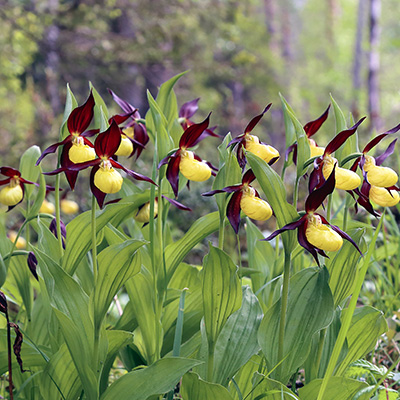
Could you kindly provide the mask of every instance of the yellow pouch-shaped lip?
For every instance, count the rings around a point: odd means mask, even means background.
[[[256,155],[268,163],[274,158],[279,159],[280,155],[277,149],[269,145],[261,144],[258,137],[253,135],[246,135],[246,141],[245,146],[246,150]]]
[[[182,152],[181,159],[179,165],[180,172],[189,180],[194,181],[200,182],[205,181],[210,178],[211,174],[211,170],[209,166],[203,162],[199,161],[194,158],[193,152],[189,151]]]
[[[61,210],[63,213],[68,215],[75,214],[79,211],[79,206],[75,201],[66,199],[62,199],[60,203],[61,207]]]
[[[321,147],[318,147],[313,139],[308,139],[310,146],[310,158],[311,158],[323,155],[325,148]]]
[[[19,249],[25,249],[27,244],[25,238],[24,238],[20,236],[17,241],[16,244],[16,248]],[[9,231],[7,235],[10,241],[14,243],[17,237],[17,232],[12,230],[13,231]]]
[[[307,239],[309,243],[315,247],[324,251],[338,251],[342,247],[343,241],[342,237],[329,226],[322,223],[320,218],[314,215],[310,219],[305,233]]]
[[[133,150],[133,145],[131,141],[126,137],[122,136],[121,138],[121,142],[115,154],[115,155],[120,156],[130,156]]]
[[[348,190],[353,190],[357,188],[361,183],[361,178],[355,172],[336,166],[335,173],[335,186],[337,189]],[[332,171],[337,160],[334,158],[329,156],[328,158],[324,159],[324,163],[322,173],[327,180]]]
[[[272,215],[272,209],[268,203],[260,198],[257,197],[251,193],[244,192],[241,198],[240,203],[241,210],[250,218],[260,221],[264,221],[269,219]]]
[[[96,187],[104,193],[114,193],[118,192],[121,188],[123,183],[123,179],[119,172],[112,168],[106,168],[100,167],[98,171],[94,174],[94,183]]]
[[[21,186],[18,184],[14,185],[8,185],[1,189],[0,192],[0,203],[1,203],[7,206],[13,206],[17,204],[22,200],[23,196],[23,192]]]
[[[367,179],[370,184],[374,186],[385,187],[383,188],[394,186],[398,180],[398,176],[396,172],[390,168],[378,166],[374,166],[374,167],[370,169],[367,173]]]
[[[148,223],[150,219],[150,202],[146,202],[134,217],[134,219],[138,222],[144,223]],[[156,217],[158,213],[158,204],[157,199],[154,204],[154,217]]]
[[[379,206],[388,207],[396,206],[400,199],[399,193],[398,192],[394,190],[390,190],[390,192],[385,188],[375,186],[371,186],[369,193],[369,199]]]
[[[96,158],[96,154],[94,148],[90,147],[87,145],[80,143],[74,143],[70,149],[68,155],[69,155],[69,159],[74,163],[81,163],[93,160]]]
[[[55,205],[47,200],[48,199],[44,199],[44,200],[40,208],[39,212],[42,213],[54,214],[55,212]]]

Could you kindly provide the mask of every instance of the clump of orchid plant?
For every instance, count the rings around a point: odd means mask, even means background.
[[[324,216],[316,212],[328,195],[329,195],[335,190],[335,180],[336,166],[335,164],[329,176],[321,186],[310,193],[305,202],[305,213],[301,218],[282,227],[263,240],[269,241],[285,231],[297,229],[298,243],[311,254],[319,266],[318,254],[327,258],[325,251],[338,251],[342,246],[344,238],[352,243],[360,253],[362,255],[361,251],[351,237],[336,226],[329,223]]]
[[[259,137],[251,134],[252,131],[272,105],[272,103],[266,106],[262,113],[256,116],[249,122],[244,131],[244,133],[231,140],[228,146],[237,146],[237,156],[238,162],[241,168],[244,169],[246,162],[245,154],[243,149],[252,153],[256,155],[262,159],[270,165],[274,164],[278,160],[280,156],[278,150],[271,146],[260,141]]]

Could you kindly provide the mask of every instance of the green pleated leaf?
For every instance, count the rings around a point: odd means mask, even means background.
[[[34,145],[29,148],[25,151],[21,157],[20,161],[19,170],[21,173],[22,178],[26,179],[33,182],[37,182],[39,175],[41,171],[40,167],[35,165],[37,161],[41,154],[41,150],[38,146]],[[25,184],[25,198],[29,200],[35,186],[30,184]]]
[[[347,125],[345,117],[342,111],[337,103],[334,99],[332,95],[330,95],[331,101],[333,108],[335,118],[336,126],[336,134],[337,134],[342,131],[347,129]]]
[[[257,339],[257,332],[263,316],[262,310],[256,297],[249,287],[244,287],[241,308],[230,316],[221,331],[216,342],[213,375],[212,381],[221,385],[227,386],[231,378],[239,369],[243,365],[259,350],[259,345]]]
[[[209,399],[228,400],[232,400],[232,396],[230,394],[227,389],[220,385],[202,380],[196,373],[190,372],[185,374],[182,380],[181,393],[182,397],[186,400],[202,400]]]
[[[352,323],[347,335],[348,353],[334,374],[340,376],[344,374],[347,367],[353,362],[363,357],[368,352],[374,348],[379,337],[388,330],[387,323],[382,312],[370,306],[363,306],[356,309],[352,318]],[[343,315],[346,311],[345,309]]]
[[[144,400],[153,395],[160,395],[173,389],[184,374],[190,369],[199,364],[199,361],[190,359],[175,357],[177,358],[164,358],[159,360],[150,366],[140,370],[133,371],[123,376],[112,384],[101,397],[101,400],[119,400],[123,399],[136,400]]]
[[[72,275],[78,266],[81,260],[89,250],[91,246],[91,211],[87,211],[74,218],[67,226],[67,242],[62,264],[62,268],[68,273]],[[109,204],[102,210],[96,212],[96,230],[98,234],[108,222],[117,219],[121,222],[136,209],[146,201],[148,194],[137,194],[132,201],[125,200],[115,204]]]
[[[68,118],[73,109],[75,109],[78,105],[77,101],[75,97],[70,88],[69,84],[67,84],[67,92],[65,108],[64,109],[63,120],[61,125],[59,137],[60,141],[64,139],[70,134],[68,130],[67,123]]]
[[[94,321],[95,329],[99,329],[106,313],[114,297],[125,282],[131,278],[136,274],[140,272],[141,265],[140,260],[140,255],[138,258],[137,250],[147,242],[132,239],[123,243],[109,246],[98,254],[98,276],[95,289],[91,297],[91,306],[94,307]]]
[[[295,135],[297,144],[297,179],[304,175],[306,171],[303,167],[305,163],[310,157],[310,148],[307,137],[303,128],[303,127],[298,120],[287,102],[282,95],[280,95],[282,103],[285,122],[285,128],[288,123],[287,120],[290,120],[294,128]]]
[[[151,364],[160,357],[161,349],[157,347],[157,343],[162,343],[162,328],[160,318],[155,312],[154,308],[156,292],[154,292],[153,279],[149,272],[143,268],[142,272],[136,275],[126,282],[125,286],[131,302],[139,328],[135,331],[134,342],[141,352],[142,356],[146,360],[148,364]]]
[[[351,295],[358,269],[358,262],[361,256],[355,246],[346,240],[341,248],[334,257],[326,260],[326,265],[330,276],[329,283],[335,302],[335,306],[339,305],[344,300]],[[365,229],[358,229],[352,236],[352,238],[364,253],[366,246],[363,237],[365,233]]]
[[[205,257],[203,273],[203,299],[204,319],[209,349],[212,351],[219,335],[229,316],[239,309],[242,301],[242,293],[240,281],[237,274],[237,267],[226,253],[217,248],[210,246],[210,253]]]
[[[38,234],[38,243],[37,245],[39,249],[45,253],[51,258],[57,262],[59,261],[61,256],[57,238],[55,236],[49,229],[49,219],[44,220],[47,221],[47,225],[39,216],[35,221],[32,221],[32,224],[36,230]]]
[[[241,399],[237,389],[233,383],[230,387],[231,394],[234,400],[241,400],[247,397],[253,388],[252,379],[254,375],[259,369],[262,362],[262,358],[258,355],[254,355],[245,365],[240,368],[239,372],[235,375],[234,379],[242,397]],[[252,399],[250,396],[248,398]]]
[[[82,390],[82,385],[79,376],[67,347],[65,343],[63,343],[55,354],[51,358],[41,374],[40,391],[41,394],[44,399],[56,399],[61,398],[67,400],[75,400],[80,394]]]
[[[334,377],[330,378],[327,388],[324,395],[324,400],[346,400],[353,399],[356,394],[361,390],[367,387],[366,383],[351,379],[347,378],[339,377]],[[305,387],[299,389],[299,392],[301,400],[313,400],[317,399],[319,391],[322,381],[322,379],[317,379],[304,386]],[[369,394],[367,393],[358,398],[358,400],[365,400],[369,399]]]
[[[268,399],[269,400],[298,400],[298,398],[293,392],[280,382],[269,378],[256,372],[254,375],[252,380],[254,389],[251,393],[251,399],[254,400]]]
[[[39,168],[39,188],[35,197],[35,199],[29,211],[29,214],[26,215],[26,219],[29,219],[37,215],[44,200],[46,195],[46,186],[45,177],[42,173],[42,169],[41,169],[40,165],[36,168]]]
[[[263,190],[268,202],[271,206],[276,217],[277,224],[280,228],[289,223],[294,221],[300,217],[294,207],[286,201],[286,192],[285,187],[281,179],[275,171],[266,163],[261,159],[248,152],[246,155],[248,161],[260,185]],[[295,231],[288,231],[281,234],[286,251],[290,252],[295,246],[297,241]]]
[[[307,268],[294,275],[290,280],[286,318],[282,367],[277,369],[273,374],[274,379],[286,383],[290,377],[305,361],[310,351],[312,336],[317,332],[330,324],[333,317],[333,298],[328,285],[329,274],[325,268]],[[258,339],[270,370],[276,366],[281,360],[278,359],[279,327],[280,318],[281,299],[268,310],[265,315],[258,332]],[[276,376],[280,370],[280,376]]]
[[[218,230],[219,226],[219,221],[218,212],[214,212],[198,219],[190,228],[181,239],[167,246],[165,250],[165,260],[167,271],[167,282],[170,280],[176,269],[192,248],[212,233]]]
[[[287,148],[291,145],[297,140],[296,135],[295,128],[290,117],[289,113],[285,112],[283,114],[284,118],[285,132],[285,148]],[[285,109],[292,113],[294,116],[294,111],[281,94],[279,94],[280,96],[282,107],[285,111]]]

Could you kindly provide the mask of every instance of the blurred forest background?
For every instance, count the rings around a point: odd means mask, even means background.
[[[397,62],[400,58],[400,32],[398,0],[111,0],[0,0],[0,135],[2,143],[0,150],[0,165],[16,165],[20,154],[31,144],[39,144],[43,148],[57,140],[64,104],[67,83],[69,83],[80,104],[87,98],[90,80],[113,110],[114,106],[106,88],[111,89],[138,108],[143,116],[147,109],[146,88],[155,96],[160,84],[180,72],[189,70],[175,87],[179,104],[200,97],[200,111],[194,120],[198,122],[212,110],[211,125],[218,125],[217,132],[224,136],[230,130],[234,137],[241,132],[252,117],[260,112],[267,103],[273,102],[273,109],[263,120],[265,133],[256,132],[263,141],[268,141],[283,152],[283,127],[279,97],[280,91],[290,103],[303,124],[319,116],[330,102],[330,92],[343,110],[352,112],[355,118],[368,114],[369,127],[367,141],[371,130],[382,132],[399,123],[400,111],[399,75]],[[329,139],[334,133],[334,124],[332,116],[324,129]]]

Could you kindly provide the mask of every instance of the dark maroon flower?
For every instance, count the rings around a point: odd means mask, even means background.
[[[94,135],[100,131],[97,129],[87,130],[93,118],[95,102],[91,91],[89,97],[83,105],[76,108],[72,111],[67,121],[67,126],[69,134],[63,141],[54,144],[45,149],[37,161],[36,166],[40,163],[45,156],[56,151],[59,146],[63,146],[61,157],[61,167],[65,168],[65,175],[72,190],[73,190],[77,179],[78,172],[68,168],[72,165],[92,160],[96,157],[93,145],[87,138]]]
[[[34,277],[38,282],[39,278],[38,280],[37,270],[36,272],[38,262],[36,257],[34,253],[31,250],[28,255],[27,262],[29,269]]]
[[[347,240],[355,246],[362,256],[362,254],[356,243],[351,239],[352,238],[336,226],[332,225],[320,214],[315,212],[320,205],[321,205],[328,195],[332,193],[335,187],[335,167],[328,178],[319,188],[310,193],[306,200],[305,207],[305,214],[298,220],[290,223],[279,229],[263,240],[269,241],[281,233],[290,230],[297,229],[298,240],[300,245],[312,255],[319,266],[318,254],[327,257],[325,251],[336,251],[340,249],[343,243],[342,238]]]
[[[6,167],[0,167],[0,173],[8,177],[9,178],[0,181],[0,186],[7,185],[0,190],[0,203],[8,206],[8,211],[9,211],[21,202],[22,202],[24,194],[24,184],[33,184],[37,186],[39,185],[34,182],[29,181],[21,177],[21,173],[16,169],[10,167],[4,166]]]
[[[310,138],[317,132],[328,117],[330,106],[330,104],[325,111],[321,116],[316,119],[305,124],[303,128],[306,134],[310,147],[310,158],[322,155],[325,149],[318,146],[314,139]],[[293,143],[286,151],[285,156],[286,161],[287,161],[290,153],[293,152],[293,160],[296,165],[297,159],[297,143]]]
[[[272,105],[271,103],[266,106],[262,113],[254,117],[248,124],[245,129],[243,134],[241,134],[232,140],[227,146],[237,147],[237,156],[238,162],[241,168],[244,169],[246,162],[245,154],[243,148],[261,158],[270,165],[274,164],[278,160],[280,156],[279,152],[275,148],[260,141],[258,137],[250,134],[254,128],[269,109]]]
[[[149,138],[145,125],[141,122],[141,118],[140,114],[137,109],[127,102],[116,95],[112,90],[108,89],[114,101],[120,106],[124,113],[129,114],[128,122],[122,130],[122,134],[127,138],[132,139],[133,150],[130,156],[132,156],[136,151],[136,157],[137,159],[148,142]],[[123,122],[118,122],[119,125]]]
[[[242,211],[250,218],[260,221],[264,221],[270,218],[273,212],[269,204],[265,201],[261,199],[259,193],[249,184],[256,179],[252,170],[248,170],[243,176],[241,184],[229,186],[219,190],[214,190],[201,194],[204,196],[211,196],[218,193],[233,193],[227,205],[227,217],[236,234],[238,233],[240,224],[240,211]]]
[[[45,174],[52,175],[69,170],[77,172],[92,166],[90,178],[90,184],[91,190],[96,198],[101,209],[103,206],[105,197],[109,193],[116,193],[121,189],[123,181],[122,175],[115,169],[121,169],[135,179],[154,183],[151,179],[145,176],[128,169],[112,158],[119,146],[121,141],[121,131],[114,119],[109,128],[105,131],[99,134],[95,140],[94,147],[97,158],[86,162],[71,165],[67,167],[62,167]]]
[[[194,146],[199,142],[203,132],[208,127],[210,114],[203,122],[189,126],[182,135],[179,142],[179,149],[159,162],[158,169],[163,165],[168,164],[166,172],[167,179],[170,183],[176,197],[178,196],[179,184],[179,171],[189,180],[201,182],[207,180],[212,174],[215,175],[213,171],[217,170],[211,163],[203,161],[201,158],[188,149]]]

